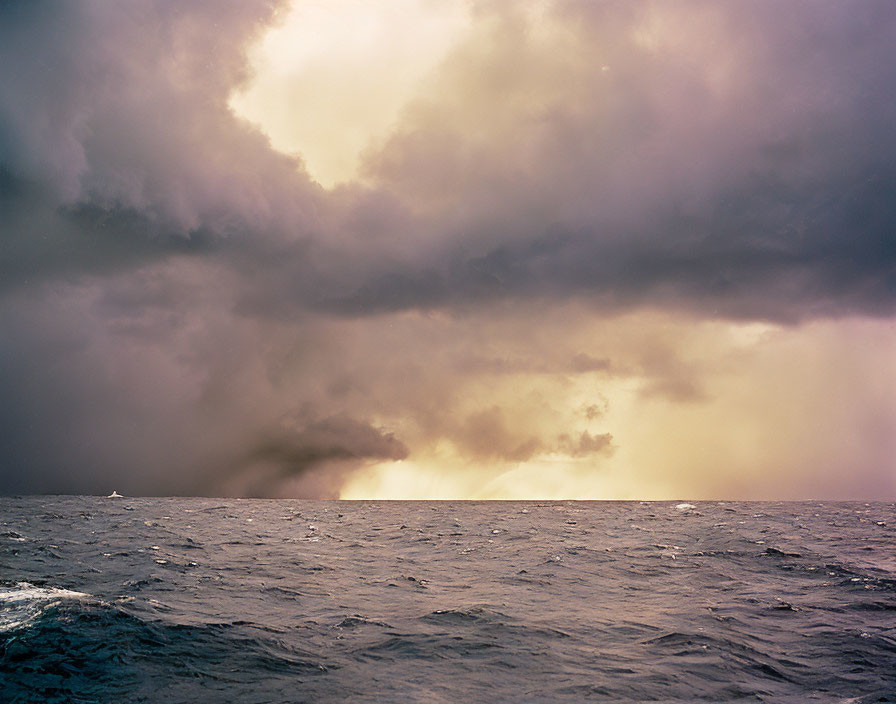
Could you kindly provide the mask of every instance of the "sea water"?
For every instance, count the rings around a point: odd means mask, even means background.
[[[0,702],[17,702],[489,702],[896,702],[896,505],[855,503],[603,502],[323,502],[286,500],[156,499],[73,497],[0,498]]]

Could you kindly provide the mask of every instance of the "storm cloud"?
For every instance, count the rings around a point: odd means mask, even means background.
[[[891,2],[623,2],[469,3],[469,25],[415,89],[385,135],[366,146],[356,176],[328,189],[317,183],[299,154],[278,153],[263,129],[237,114],[230,101],[253,82],[252,47],[290,11],[287,2],[10,2],[0,13],[0,491],[176,493],[335,496],[363,471],[431,472],[442,462],[468,492],[515,471],[545,477],[541,464],[563,457],[620,493],[612,468],[639,434],[614,427],[635,403],[692,414],[735,397],[732,366],[765,370],[757,385],[772,384],[770,356],[786,360],[785,343],[764,354],[759,329],[835,344],[813,326],[846,325],[884,347],[896,305],[896,9]],[[873,432],[862,486],[894,492],[887,440]],[[882,427],[894,409],[858,381],[849,424]],[[764,468],[788,457],[799,477],[810,460],[755,441],[744,453]],[[651,443],[675,445],[673,422],[648,410]],[[705,490],[751,495],[746,458],[731,481]],[[697,483],[666,481],[644,470],[644,482],[699,493]],[[832,373],[851,377],[854,364],[831,356]]]

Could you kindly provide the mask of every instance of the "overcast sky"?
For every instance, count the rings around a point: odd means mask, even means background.
[[[569,498],[896,499],[896,6],[891,0],[474,1],[178,2],[173,0],[49,2],[34,0],[0,5],[0,492],[245,495],[327,498]]]

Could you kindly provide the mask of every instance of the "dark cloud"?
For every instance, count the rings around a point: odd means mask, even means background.
[[[652,398],[656,397],[679,403],[696,402],[706,400],[706,396],[697,383],[690,379],[670,377],[648,382],[641,392],[642,396],[646,398]]]
[[[550,360],[542,358],[509,358],[470,356],[460,360],[457,365],[457,371],[470,373],[503,375],[522,374],[580,374],[592,372],[611,372],[613,366],[611,360],[604,358],[596,358],[579,351],[568,360]]]
[[[583,408],[583,414],[588,421],[593,420],[603,415],[607,412],[608,405],[605,399],[601,399],[601,403],[589,404]]]
[[[571,361],[571,368],[575,373],[598,372],[606,372],[610,370],[612,366],[610,360],[605,358],[595,358],[585,353],[580,352],[575,355]]]
[[[571,437],[565,433],[558,438],[558,449],[571,457],[585,457],[598,454],[605,454],[612,451],[612,436],[610,433],[596,434],[591,434],[586,431],[575,437]]]
[[[124,7],[90,3],[64,7],[46,2],[4,4],[0,12],[0,207],[4,216],[2,260],[3,286],[45,278],[107,272],[185,253],[206,252],[213,244],[262,251],[272,242],[291,242],[298,248],[315,220],[315,200],[320,189],[309,182],[298,160],[273,152],[262,134],[234,116],[226,103],[232,90],[250,77],[245,53],[248,43],[271,23],[278,2],[260,2],[226,6],[212,2],[191,4],[189,8],[159,0]]]
[[[471,414],[451,437],[467,456],[479,459],[497,459],[518,462],[527,460],[544,450],[544,444],[539,438],[532,436],[521,437],[509,428],[501,408],[493,407]]]
[[[351,469],[372,460],[395,460],[447,440],[474,461],[519,462],[556,452],[582,458],[611,452],[609,433],[541,431],[517,420],[501,398],[472,410],[456,399],[461,381],[487,377],[495,386],[517,375],[553,375],[552,384],[636,377],[641,396],[697,404],[708,400],[703,364],[689,363],[673,350],[605,352],[591,340],[535,344],[539,325],[574,338],[551,318],[561,307],[580,303],[596,318],[641,308],[710,319],[798,323],[828,316],[889,316],[896,312],[896,74],[896,6],[889,0],[859,2],[554,2],[535,20],[518,3],[476,2],[472,30],[428,77],[382,141],[368,147],[360,180],[326,192],[306,174],[300,157],[274,152],[263,132],[234,115],[228,97],[252,78],[246,51],[286,6],[282,2],[34,2],[0,4],[0,331],[0,491],[250,492],[330,495]],[[410,418],[399,440],[370,419]],[[435,337],[427,316],[447,316],[453,339]],[[498,331],[481,321],[492,310],[514,322]],[[275,424],[298,406],[305,409],[289,429]],[[550,416],[550,394],[525,401]],[[607,412],[603,403],[582,407],[589,422]]]
[[[193,3],[189,9],[154,1],[127,8],[88,4],[61,9],[41,3],[4,5],[0,107],[0,183],[4,217],[3,283],[137,266],[144,260],[226,246],[222,262],[247,276],[243,307],[257,315],[276,315],[307,307],[356,316],[419,308],[468,307],[484,301],[585,298],[604,310],[657,304],[735,318],[789,320],[854,312],[889,315],[894,306],[896,149],[891,41],[896,19],[891,3],[881,0],[846,9],[837,3],[746,4],[558,3],[536,23],[502,2],[479,7],[475,33],[436,70],[431,88],[408,107],[389,140],[366,155],[367,188],[348,186],[327,195],[307,179],[298,160],[274,153],[258,131],[234,117],[226,102],[231,92],[250,78],[244,49],[272,20],[276,2],[220,8],[219,3]]]
[[[893,198],[896,141],[889,126],[896,117],[893,92],[896,76],[889,37],[896,28],[896,11],[885,1],[847,10],[837,4],[763,3],[715,5],[696,2],[665,6],[655,3],[562,5],[561,17],[578,23],[539,41],[540,25],[526,33],[517,16],[497,9],[481,35],[448,60],[434,95],[418,102],[380,152],[371,155],[367,166],[375,179],[434,208],[450,235],[441,251],[441,264],[380,273],[373,270],[353,293],[332,303],[355,314],[420,306],[461,305],[484,299],[584,296],[606,309],[651,303],[696,309],[721,316],[786,320],[856,311],[886,316],[893,311],[896,255]]]
[[[557,453],[576,458],[609,453],[613,450],[611,433],[595,434],[584,431],[574,436],[563,432],[554,439],[545,439],[514,428],[508,423],[505,412],[496,406],[469,415],[461,426],[450,433],[451,440],[460,447],[464,456],[482,460],[493,459],[509,462],[523,462],[539,455]]]
[[[139,268],[172,257],[212,256],[221,249],[222,241],[210,231],[200,229],[185,237],[182,233],[162,225],[136,210],[85,204],[61,206],[35,184],[16,179],[0,167],[0,217],[3,223],[0,257],[0,295],[7,290],[47,280],[100,276]]]
[[[346,416],[335,416],[299,425],[296,418],[281,419],[276,428],[263,430],[259,439],[237,463],[234,477],[222,478],[218,472],[213,480],[221,486],[235,488],[240,495],[263,496],[300,493],[337,498],[341,480],[365,460],[402,460],[408,456],[408,447],[391,433]],[[309,483],[314,489],[309,492]]]
[[[412,308],[467,307],[477,301],[582,297],[605,311],[642,305],[661,305],[673,309],[690,309],[734,319],[761,319],[791,322],[812,317],[861,313],[884,316],[892,314],[896,301],[896,209],[891,194],[896,191],[896,172],[890,163],[870,165],[858,174],[821,174],[799,188],[759,179],[752,187],[718,194],[718,200],[702,212],[687,215],[659,212],[629,241],[620,227],[604,231],[584,230],[564,236],[532,234],[532,241],[501,246],[482,257],[419,271],[394,272],[378,276],[344,297],[323,301],[323,308],[356,316]]]

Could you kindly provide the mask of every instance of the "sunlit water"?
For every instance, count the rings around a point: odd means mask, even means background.
[[[893,504],[811,503],[363,502],[33,497],[0,499],[0,702],[489,702],[863,702],[896,701],[896,508]]]

